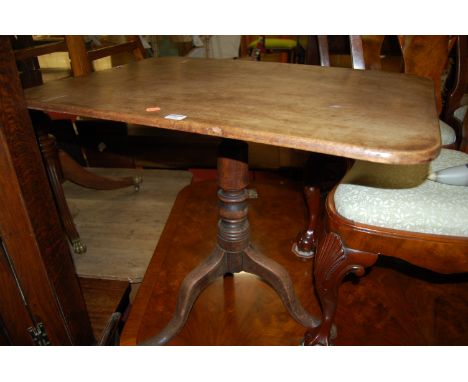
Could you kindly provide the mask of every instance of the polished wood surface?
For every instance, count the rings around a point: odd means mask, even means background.
[[[181,283],[185,276],[212,251],[216,244],[218,201],[216,197],[217,184],[213,181],[205,181],[192,184],[182,191],[177,199],[133,305],[122,335],[122,344],[134,344],[143,342],[163,329],[172,317]],[[234,275],[218,278],[199,296],[182,331],[168,345],[182,344],[227,345],[240,344],[277,344],[283,340],[290,345],[297,345],[301,342],[305,329],[291,317],[276,292],[256,275],[241,272]],[[302,195],[282,178],[255,182],[248,186],[258,191],[258,199],[249,199],[249,217],[253,246],[289,271],[297,295],[307,311],[314,313],[310,308],[315,302],[311,292],[311,262],[290,255],[290,250],[294,240],[294,235],[304,222],[305,216]],[[278,334],[276,325],[281,322],[283,333]],[[206,321],[209,316],[210,321],[200,326],[200,321]],[[223,327],[230,322],[234,325],[229,328]],[[240,291],[237,286],[240,280],[242,284]]]
[[[244,272],[259,277],[270,285],[281,299],[291,316],[300,324],[309,329],[316,328],[320,322],[305,309],[295,293],[292,280],[286,269],[254,246],[250,237],[250,224],[248,218],[248,199],[259,196],[256,191],[249,192],[247,188],[249,181],[247,146],[246,142],[233,140],[225,140],[220,144],[218,162],[218,208],[217,241],[212,250],[210,255],[197,265],[184,279],[180,285],[176,306],[172,318],[162,330],[141,344],[146,345],[164,345],[180,332],[188,318],[193,305],[200,294],[215,280],[225,275]],[[181,219],[181,224],[185,224],[185,219]]]
[[[468,238],[444,235],[435,235],[390,229],[362,224],[351,221],[339,215],[334,205],[333,192],[328,197],[326,207],[329,232],[339,232],[347,247],[388,256],[394,256],[420,267],[444,274],[468,272]]]
[[[99,340],[102,336],[109,320],[113,313],[118,312],[124,315],[130,304],[129,297],[131,289],[129,281],[97,279],[95,278],[80,277],[79,280],[83,294],[89,314],[90,321],[92,326],[95,338]]]
[[[345,282],[341,287],[340,304],[336,317],[338,335],[334,343],[338,345],[468,345],[468,297],[467,293],[468,277],[440,277],[382,257],[360,283]],[[217,211],[216,182],[196,182],[179,195],[137,295],[122,334],[121,343],[127,345],[139,343],[157,332],[170,320],[181,281],[215,244]],[[169,345],[286,345],[297,346],[303,338],[304,329],[289,316],[280,299],[271,287],[256,276],[241,273],[216,280],[198,298],[183,330],[171,341]],[[291,255],[290,251],[294,236],[306,222],[306,208],[302,195],[302,186],[282,178],[265,179],[255,172],[256,181],[249,186],[257,190],[260,198],[249,200],[249,214],[252,225],[252,239],[255,246],[287,269],[292,278],[296,292],[306,309],[315,315],[321,310],[311,288],[312,260],[305,260]],[[185,225],[179,224],[185,218]]]
[[[311,66],[243,61],[222,61],[168,57],[146,60],[79,78],[56,81],[25,91],[29,108],[120,121],[170,129],[238,139],[385,163],[418,163],[428,161],[436,156],[439,149],[440,139],[432,85],[428,80],[394,73],[366,72],[340,68],[324,68]],[[167,120],[163,117],[171,113],[187,115],[184,121]],[[160,107],[160,112],[147,112],[150,107]]]
[[[322,309],[322,324],[317,328],[307,332],[305,339],[306,345],[329,345],[331,340],[331,326],[334,321],[338,303],[338,294],[341,283],[348,274],[363,276],[366,268],[372,266],[377,260],[379,256],[386,256],[403,260],[410,264],[441,274],[468,274],[468,238],[443,235],[424,234],[366,225],[357,223],[344,218],[338,214],[334,205],[334,191],[328,195],[326,203],[326,232],[318,249],[314,264],[314,283]],[[464,301],[468,303],[468,296],[465,292],[462,296]]]
[[[380,70],[382,69],[381,56],[381,51],[385,36],[381,35],[366,35],[361,36],[362,44],[363,55],[364,57],[365,69]]]

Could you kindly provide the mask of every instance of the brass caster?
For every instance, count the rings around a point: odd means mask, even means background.
[[[140,189],[140,185],[143,181],[142,177],[140,176],[135,176],[133,179],[134,183],[134,187],[135,191],[139,191]]]
[[[82,254],[86,252],[87,251],[87,247],[86,246],[81,240],[82,239],[74,239],[76,240],[72,240],[72,245],[74,253],[78,254]]]
[[[305,259],[309,259],[313,258],[315,254],[315,250],[307,251],[301,251],[298,247],[297,243],[294,243],[291,250],[297,256]]]

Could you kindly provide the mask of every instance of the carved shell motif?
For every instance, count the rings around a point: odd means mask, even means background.
[[[358,276],[362,276],[364,273],[364,267],[360,264],[353,264],[348,261],[348,251],[344,246],[340,236],[332,232],[327,234],[319,249],[319,250],[316,256],[315,271],[316,287],[320,293],[325,293],[331,288],[337,290],[342,280],[347,274],[352,272]]]

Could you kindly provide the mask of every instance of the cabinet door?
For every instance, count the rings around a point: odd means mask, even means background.
[[[74,267],[70,251],[59,219],[33,129],[25,103],[10,42],[8,36],[0,36],[0,235],[2,242],[2,249],[0,255],[0,287],[2,291],[0,302],[0,317],[3,323],[3,334],[14,344],[22,344],[31,343],[31,336],[27,331],[29,327],[39,332],[42,323],[51,343],[57,345],[92,344],[94,340],[86,308]]]

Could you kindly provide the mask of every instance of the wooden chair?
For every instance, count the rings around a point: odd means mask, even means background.
[[[108,190],[133,186],[137,191],[142,180],[140,177],[130,177],[115,179],[99,176],[85,169],[78,163],[65,151],[58,148],[54,137],[48,133],[53,119],[75,120],[67,115],[62,115],[47,116],[41,113],[31,113],[46,168],[65,232],[75,253],[86,253],[86,246],[82,241],[76,228],[63,191],[62,183],[67,180],[84,187],[102,190]],[[144,59],[145,55],[144,49],[138,36],[127,36],[124,43],[110,45],[96,49],[87,50],[83,36],[66,36],[62,39],[48,44],[24,48],[15,52],[15,60],[23,60],[59,51],[68,51],[74,76],[81,76],[90,74],[93,70],[92,61],[111,55],[128,51],[132,52],[136,60]]]
[[[448,56],[457,38],[446,36],[398,36],[404,62],[403,72],[409,74],[414,74],[433,80],[439,115],[442,110],[442,89],[441,80],[448,61]],[[309,175],[307,186],[304,191],[309,211],[309,221],[307,227],[300,233],[292,249],[293,253],[301,257],[310,258],[314,255],[318,240],[317,236],[318,210],[312,211],[313,206],[318,206],[320,201],[320,190],[325,177],[319,175],[314,178]],[[381,61],[381,50],[385,36],[349,36],[352,67],[358,69],[380,70],[382,66]],[[442,144],[446,148],[457,148],[456,136],[461,134],[456,132],[452,127],[443,121],[439,120]],[[320,155],[312,155],[307,168],[313,171],[325,165],[327,161],[333,161],[335,166],[338,166],[338,174],[343,171],[344,164],[330,157],[326,158]],[[330,59],[327,36],[317,36],[317,42],[321,66],[330,66]],[[335,176],[324,183],[329,183],[333,178],[336,182],[340,179]],[[325,184],[325,191],[331,188],[329,184]]]
[[[468,154],[459,151],[443,148],[437,158],[429,164],[408,166],[388,165],[357,161],[326,199],[324,235],[321,239],[315,256],[314,273],[314,285],[322,307],[322,323],[317,329],[308,331],[305,337],[305,345],[330,345],[330,334],[338,302],[338,291],[343,278],[350,273],[363,277],[366,268],[372,266],[381,254],[400,259],[419,267],[443,274],[468,272],[468,187],[452,186],[434,182],[426,179],[429,172],[468,163]],[[422,39],[416,38],[409,43],[407,38],[401,38],[405,62],[412,68],[421,67],[416,58],[420,58]],[[416,48],[415,56],[411,46]],[[361,50],[361,58],[366,57]]]
[[[126,41],[121,43],[103,46],[95,49],[87,50],[83,36],[70,35],[65,37],[66,43],[70,58],[73,75],[76,77],[90,74],[93,71],[92,62],[101,58],[106,57],[125,52],[131,52],[136,60],[141,60],[147,57],[139,36],[125,36]]]

